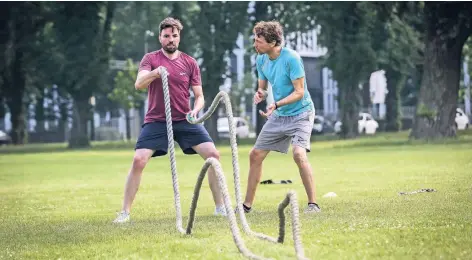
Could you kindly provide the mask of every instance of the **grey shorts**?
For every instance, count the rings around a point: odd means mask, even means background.
[[[287,153],[289,148],[290,144],[304,148],[309,152],[310,150],[310,141],[314,120],[314,111],[309,111],[303,112],[298,115],[292,116],[279,116],[274,114],[269,116],[268,120],[264,125],[256,141],[254,148],[261,150],[278,151],[276,152]]]

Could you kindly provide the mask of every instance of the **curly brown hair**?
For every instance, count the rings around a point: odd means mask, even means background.
[[[180,20],[171,17],[167,17],[160,23],[159,28],[159,34],[161,34],[162,30],[166,29],[167,28],[174,28],[178,30],[180,32],[183,28],[183,26]]]
[[[257,23],[256,24],[253,30],[253,33],[257,35],[257,37],[264,37],[265,40],[269,43],[275,42],[275,46],[279,46],[282,44],[283,40],[283,29],[280,23],[276,21],[261,21]]]

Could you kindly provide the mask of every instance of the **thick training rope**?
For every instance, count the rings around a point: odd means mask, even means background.
[[[164,95],[168,142],[169,153],[171,165],[172,176],[176,214],[176,226],[179,232],[183,234],[190,234],[194,223],[196,208],[202,183],[206,173],[209,167],[213,167],[217,176],[219,185],[224,201],[224,203],[233,237],[237,247],[242,254],[251,259],[265,259],[250,252],[245,246],[240,234],[232,207],[224,174],[220,162],[214,158],[208,158],[201,170],[195,187],[186,230],[182,226],[182,218],[180,198],[174,143],[170,102],[170,98],[168,86],[168,72],[164,67],[160,67],[159,72],[162,79]],[[200,123],[207,119],[213,114],[221,100],[224,102],[229,123],[233,171],[236,201],[237,205],[236,210],[239,214],[244,232],[250,235],[255,236],[261,239],[276,243],[283,243],[285,235],[285,219],[284,210],[290,203],[292,218],[292,231],[297,259],[305,259],[304,252],[300,236],[299,208],[296,193],[293,191],[289,191],[284,199],[279,205],[278,209],[279,221],[279,235],[277,239],[251,230],[247,221],[243,208],[241,207],[242,203],[240,187],[238,151],[237,147],[235,129],[230,99],[226,92],[220,91],[205,114],[198,119],[186,117],[190,123],[195,124]]]

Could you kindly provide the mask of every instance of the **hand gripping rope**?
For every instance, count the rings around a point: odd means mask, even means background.
[[[176,214],[176,226],[179,232],[183,234],[191,234],[195,216],[196,208],[202,183],[206,173],[209,167],[213,167],[216,173],[220,190],[223,197],[228,219],[235,244],[240,252],[246,257],[252,259],[266,259],[254,254],[246,248],[238,227],[235,214],[232,207],[224,173],[220,163],[216,158],[208,158],[205,162],[198,177],[192,200],[187,227],[185,230],[182,226],[182,218],[175,152],[171,113],[170,100],[168,84],[168,72],[164,67],[160,67],[159,72],[162,79],[164,96],[169,153],[170,157],[172,176]],[[296,255],[298,259],[305,259],[304,252],[300,236],[299,208],[295,191],[289,191],[284,199],[278,206],[279,224],[279,235],[277,239],[251,230],[247,221],[242,205],[240,190],[240,186],[238,154],[232,109],[229,96],[226,92],[221,91],[217,94],[210,107],[204,115],[198,119],[186,117],[188,121],[193,124],[201,123],[210,117],[216,109],[221,99],[224,102],[229,123],[230,131],[230,140],[232,155],[232,159],[235,193],[237,206],[236,210],[239,215],[243,230],[247,234],[275,243],[283,243],[285,235],[285,217],[284,210],[289,204],[291,205],[292,225],[292,230]]]

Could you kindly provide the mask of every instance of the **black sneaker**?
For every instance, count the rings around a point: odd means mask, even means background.
[[[243,209],[246,214],[251,212],[251,207],[247,207],[246,205],[242,204]],[[235,212],[236,215],[238,213],[238,209],[236,207]]]

